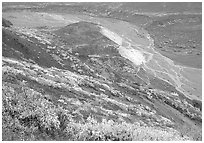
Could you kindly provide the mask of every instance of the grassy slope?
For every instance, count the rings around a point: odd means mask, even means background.
[[[195,140],[201,140],[201,129],[197,128],[202,124],[201,118],[197,115],[201,115],[198,109],[202,106],[200,102],[186,99],[182,94],[177,97],[170,96],[168,92],[166,94],[158,93],[150,93],[150,89],[142,89],[142,85],[146,85],[146,83],[130,72],[135,70],[128,61],[121,58],[114,49],[116,45],[106,39],[96,32],[89,31],[98,31],[92,29],[86,31],[87,25],[76,24],[66,27],[59,32],[59,41],[67,46],[72,48],[73,53],[64,52],[71,49],[66,49],[58,48],[51,51],[60,57],[66,65],[62,66],[58,61],[50,56],[52,60],[42,60],[51,54],[48,50],[43,50],[23,39],[7,31],[5,37],[12,39],[7,43],[5,38],[3,41],[3,56],[24,60],[21,55],[27,55],[21,49],[20,44],[29,51],[35,49],[46,54],[42,54],[39,62],[34,55],[34,63],[38,63],[44,70],[29,65],[30,71],[18,66],[9,62],[5,62],[3,68],[5,71],[3,77],[3,128],[4,132],[3,137],[4,140],[100,140],[163,140],[167,139],[171,140],[182,139],[187,139],[174,135],[177,134],[182,136],[186,135],[190,136]],[[49,75],[53,75],[54,77],[43,74],[48,71],[43,67],[50,67],[53,66],[62,69],[67,69],[79,74],[94,77],[95,83],[88,78],[78,85],[83,89],[79,91],[70,85],[71,81],[66,79],[72,79],[72,73],[65,74],[60,70],[54,69],[48,69]],[[109,54],[108,58],[105,56],[92,58],[82,55],[84,50],[90,54]],[[173,121],[174,125],[169,124],[158,117],[162,116]],[[68,33],[76,28],[78,30],[73,32],[71,37],[63,36],[63,31]],[[168,126],[178,129],[182,133],[180,134],[174,131],[168,130]],[[64,60],[62,57],[63,52],[69,55],[71,59]],[[30,39],[45,49],[47,47],[40,43],[35,39]],[[151,88],[158,88],[162,90],[169,90],[164,86],[154,86]],[[97,37],[104,40],[97,43],[96,40],[90,40]],[[154,110],[158,113],[153,116],[148,115]],[[111,44],[108,48],[103,48],[106,46],[103,42]],[[144,123],[148,125],[153,124],[153,127],[144,127]],[[121,72],[121,69],[131,69],[129,72],[125,71]],[[119,103],[127,104],[129,108],[126,108]],[[83,67],[84,63],[88,65],[91,69]],[[148,134],[137,134],[140,132],[146,132],[148,129]],[[151,110],[145,109],[145,106],[150,107]],[[95,118],[89,121],[89,116]],[[97,128],[103,126],[103,131]],[[167,129],[167,134],[161,130]],[[121,124],[121,120],[128,122]],[[155,135],[153,131],[161,133]],[[114,16],[121,15],[115,12]],[[7,67],[11,67],[9,73]],[[79,120],[82,123],[74,123]],[[110,131],[114,134],[108,135]],[[130,127],[133,127],[129,130],[125,130]],[[103,81],[105,76],[107,81]],[[187,100],[187,105],[183,102]],[[104,122],[100,123],[104,117]],[[140,130],[135,130],[136,126]],[[28,44],[32,45],[30,49]],[[104,84],[95,84],[98,82]],[[140,111],[146,114],[140,114]],[[139,121],[139,124],[133,124]],[[19,69],[22,73],[17,72]],[[75,66],[79,63],[79,67]],[[22,74],[26,72],[26,76]],[[59,84],[63,82],[67,84]],[[72,39],[73,42],[68,41]],[[127,118],[125,114],[129,115]],[[89,45],[83,45],[84,43]],[[119,83],[125,83],[124,85]],[[84,94],[87,93],[91,95]]]
[[[93,34],[97,32],[97,27],[94,31],[94,27],[91,23],[83,23],[75,24],[63,28],[54,32],[60,36],[59,41],[65,41],[64,44],[72,47],[73,53],[69,53],[72,58],[79,59],[75,65],[72,70],[81,75],[93,76],[95,81],[94,83],[87,79],[83,79],[81,83],[76,84],[68,80],[73,78],[71,73],[66,74],[62,71],[63,67],[56,69],[37,68],[33,65],[27,64],[30,66],[23,67],[19,65],[12,64],[12,62],[5,62],[3,67],[4,71],[3,78],[4,92],[3,97],[4,107],[3,114],[5,114],[4,119],[10,118],[10,122],[4,122],[4,131],[9,133],[3,136],[5,140],[29,139],[33,140],[43,139],[48,135],[48,140],[53,139],[49,136],[53,136],[48,128],[52,128],[52,130],[57,130],[63,137],[54,136],[54,139],[62,140],[66,135],[62,129],[59,130],[56,126],[60,124],[66,124],[63,126],[69,126],[69,123],[65,123],[58,118],[58,109],[66,111],[66,116],[70,116],[76,121],[86,121],[89,116],[96,118],[99,122],[104,118],[113,120],[116,122],[123,120],[131,123],[140,121],[140,120],[147,124],[151,124],[154,126],[159,123],[162,128],[166,128],[168,126],[172,127],[172,125],[161,119],[161,115],[172,120],[176,125],[174,126],[181,126],[185,125],[187,129],[192,126],[192,122],[181,114],[186,107],[178,104],[175,106],[175,98],[168,99],[159,94],[151,94],[151,99],[148,95],[148,89],[140,91],[141,86],[147,84],[132,73],[130,72],[134,69],[129,62],[120,57],[120,55],[113,49],[116,45],[98,33],[94,38],[101,40],[99,44],[98,50],[91,48],[99,41],[89,37]],[[3,41],[11,49],[15,48],[15,53],[25,54],[18,45],[24,45],[24,48],[28,48],[22,39],[13,34],[7,35],[10,39],[14,39],[15,36],[17,42],[12,42],[6,43],[4,39]],[[88,54],[100,55],[100,58],[89,57],[81,58],[80,54],[76,56],[76,53],[80,53],[81,49],[88,50]],[[48,108],[48,104],[52,108],[57,108],[55,113],[49,113],[50,110],[46,111],[44,115],[40,117],[40,113]],[[11,136],[6,136],[17,127],[23,135],[18,139],[18,133],[11,134]],[[76,64],[83,65],[79,63],[84,63],[95,72],[91,75],[90,69],[84,69],[83,66],[76,67]],[[199,136],[195,131],[196,125],[187,134],[191,134],[195,132],[194,139],[199,138]],[[68,38],[65,33],[69,33],[72,32],[71,36],[74,41],[71,42],[63,38]],[[36,98],[36,104],[28,101],[34,98],[27,93],[31,93],[34,96],[41,96]],[[140,137],[143,139],[155,139],[161,136],[147,135],[151,137]],[[20,60],[25,60],[15,57],[11,52],[3,56],[14,58]],[[79,86],[82,90],[82,91],[72,88],[73,84]],[[41,66],[42,62],[39,63],[37,59],[33,58],[34,63],[37,63]],[[154,110],[158,113],[153,116],[150,113]],[[126,72],[124,67],[127,67],[132,70]],[[39,48],[34,46],[32,48],[33,52]],[[11,123],[9,131],[6,129],[9,123]],[[46,101],[46,107],[42,107],[40,103],[44,104]],[[25,112],[21,109],[26,106],[27,110]],[[121,106],[124,104],[128,104],[128,108]],[[7,94],[7,92],[14,90],[14,93]],[[46,51],[44,48],[39,52],[42,53]],[[13,102],[18,106],[14,108],[13,106]],[[133,139],[138,140],[138,138],[131,137],[131,141]],[[75,47],[80,44],[81,46],[79,49]],[[108,48],[104,48],[106,44],[109,44]],[[53,62],[49,59],[48,65]],[[170,130],[169,132],[170,139],[172,138]],[[145,106],[149,107],[151,110],[147,110]],[[59,49],[53,49],[53,51],[59,51]],[[125,114],[130,115],[129,117],[124,116]],[[189,100],[187,104],[192,104]],[[168,106],[170,105],[174,108],[172,109]],[[139,106],[144,106],[141,110]],[[55,59],[57,64],[59,61]],[[48,74],[44,74],[49,70]],[[107,81],[103,81],[105,77]],[[121,83],[125,83],[125,85],[119,84]],[[64,102],[60,102],[63,98]],[[70,103],[69,99],[73,99]],[[105,113],[109,110],[109,114]],[[54,121],[46,121],[49,119]],[[43,135],[38,138],[41,133]],[[85,93],[91,94],[91,96],[86,94]],[[81,40],[74,40],[83,38]],[[33,94],[32,92],[36,93],[37,95]],[[8,48],[3,46],[4,49]],[[98,79],[100,84],[97,83]],[[52,52],[56,54],[58,52]],[[21,73],[27,73],[25,75]],[[19,99],[15,97],[21,97]],[[75,104],[79,102],[79,105]],[[55,116],[52,118],[49,116]],[[56,124],[53,128],[53,124]],[[26,137],[28,133],[29,137]],[[63,61],[66,62],[65,58]],[[166,104],[163,103],[165,100]],[[191,109],[195,112],[193,108]],[[83,126],[83,124],[78,125]]]

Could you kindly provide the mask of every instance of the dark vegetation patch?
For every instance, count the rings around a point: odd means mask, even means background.
[[[6,29],[2,29],[2,43],[3,53],[2,51],[3,56],[13,58],[20,59],[24,58],[28,60],[30,59],[32,60],[41,66],[46,67],[53,67],[62,68],[61,65],[54,60],[51,55],[50,55],[41,47],[45,46],[39,43],[32,43],[27,40],[24,39],[15,34],[16,33]]]
[[[72,48],[73,52],[79,53],[79,55],[95,55],[93,54],[99,55],[115,53],[117,53],[117,52],[114,47],[116,44],[101,34],[99,26],[93,23],[80,21],[82,22],[71,24],[53,32],[57,35],[61,37],[60,38],[65,44],[70,46]]]
[[[150,87],[154,89],[154,88],[166,91],[171,92],[176,92],[177,91],[176,88],[167,82],[155,77],[150,77],[150,85],[151,83]]]
[[[9,21],[3,18],[2,19],[2,26],[7,27],[11,27],[13,24]]]

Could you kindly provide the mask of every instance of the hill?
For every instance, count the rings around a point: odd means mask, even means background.
[[[192,59],[200,58],[202,54],[200,37],[202,21],[200,14],[200,6],[196,3],[182,3],[176,7],[174,3],[138,3],[138,5],[134,3],[20,3],[3,3],[2,35],[2,140],[23,140],[36,141],[40,140],[67,141],[109,141],[168,140],[202,140],[202,90],[200,78],[202,76],[201,61],[194,64]],[[188,61],[184,59],[191,57]]]

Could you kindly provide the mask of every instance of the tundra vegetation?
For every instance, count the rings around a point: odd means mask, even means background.
[[[175,141],[202,140],[202,105],[200,80],[202,51],[200,38],[202,21],[200,11],[202,7],[197,3],[156,3],[3,3],[2,36],[2,140],[7,141],[23,140],[30,141],[48,140],[59,141],[155,141]],[[168,62],[170,58],[175,62]],[[196,64],[191,64],[196,60]],[[191,77],[192,73],[196,76]]]

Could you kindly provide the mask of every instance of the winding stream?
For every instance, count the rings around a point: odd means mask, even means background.
[[[97,23],[108,29],[109,33],[103,33],[107,37],[121,46],[119,48],[119,53],[125,58],[131,61],[137,66],[142,65],[146,71],[146,72],[155,74],[154,76],[165,81],[174,86],[177,90],[181,92],[185,95],[192,99],[196,99],[201,100],[202,98],[202,70],[200,69],[193,68],[174,64],[174,61],[164,56],[157,51],[155,49],[154,45],[154,41],[146,31],[134,25],[121,21],[112,23],[106,20],[102,19],[96,18]],[[194,81],[194,78],[199,79]]]

